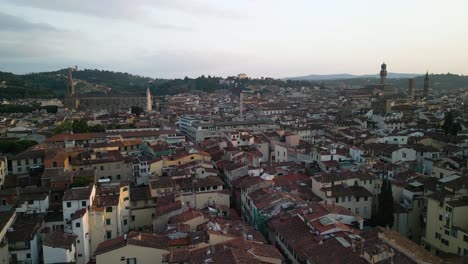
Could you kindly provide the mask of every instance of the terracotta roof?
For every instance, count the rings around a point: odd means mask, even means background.
[[[169,222],[172,224],[177,223],[183,223],[191,220],[195,218],[203,216],[203,214],[197,211],[193,210],[188,210],[188,211],[180,213],[181,214],[175,215],[169,218]]]
[[[66,190],[62,199],[63,201],[78,200],[83,200],[90,199],[91,193],[93,188],[93,184],[88,185],[90,186],[84,187],[78,187],[67,190]]]
[[[74,244],[76,239],[78,236],[77,235],[64,233],[63,231],[55,231],[47,235],[46,239],[43,241],[43,245],[46,246],[56,248],[61,248],[71,250],[72,245]]]
[[[94,255],[98,255],[123,247],[127,245],[141,246],[142,247],[164,249],[168,249],[168,244],[169,240],[167,237],[155,234],[145,233],[130,231],[128,234],[126,239],[122,236],[113,239],[107,240],[99,244],[95,250]]]

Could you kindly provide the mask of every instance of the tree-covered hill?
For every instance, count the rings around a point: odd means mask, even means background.
[[[434,91],[439,91],[459,89],[468,89],[468,76],[458,75],[448,73],[446,74],[429,74],[431,89]],[[346,84],[355,87],[363,87],[367,85],[380,83],[378,78],[353,78],[355,79],[334,80],[330,80],[324,81],[324,84],[330,86],[334,86],[342,84]],[[408,79],[402,78],[391,78],[387,79],[387,83],[395,85],[398,87],[405,89],[408,87]],[[413,79],[415,79],[416,89],[423,89],[424,81],[424,76],[418,76]]]
[[[229,77],[224,81],[221,77],[207,76],[201,76],[197,78],[169,79],[157,79],[126,73],[92,69],[85,69],[72,72],[77,93],[93,93],[97,92],[118,93],[144,93],[149,86],[153,95],[171,95],[180,93],[197,91],[210,92],[227,88],[237,91],[254,87],[266,87],[270,86],[289,87],[334,86],[344,84],[360,87],[379,82],[374,78],[360,78],[344,80],[327,80],[320,83],[301,80],[283,80],[270,78],[240,79]],[[63,69],[58,71],[34,73],[19,75],[0,71],[0,99],[33,98],[62,98],[66,95],[68,69]],[[430,75],[432,90],[438,90],[468,88],[468,76],[462,76],[451,74]],[[407,87],[407,79],[388,79],[388,82],[403,88]],[[423,76],[417,76],[416,81],[416,89],[422,89],[423,81]]]
[[[80,94],[87,93],[103,92],[118,93],[144,93],[149,86],[154,95],[171,95],[180,93],[197,91],[212,92],[221,89],[232,88],[236,90],[245,89],[252,86],[287,86],[292,87],[311,86],[315,84],[307,81],[296,81],[288,80],[286,84],[283,80],[269,78],[249,79],[239,79],[232,77],[227,78],[228,82],[224,81],[222,77],[206,76],[201,76],[197,78],[170,79],[154,79],[133,74],[103,70],[91,69],[78,70],[73,72],[73,76],[75,84],[75,91]],[[58,71],[34,73],[20,75],[4,72],[0,72],[0,98],[6,99],[25,98],[50,98],[57,97],[62,98],[66,95],[67,87],[67,79],[68,69],[63,69]]]

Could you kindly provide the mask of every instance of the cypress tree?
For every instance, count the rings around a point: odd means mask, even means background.
[[[381,187],[381,191],[378,197],[379,204],[377,218],[377,225],[384,227],[388,226],[391,228],[394,222],[394,211],[393,194],[392,190],[391,183],[388,179],[384,179]]]

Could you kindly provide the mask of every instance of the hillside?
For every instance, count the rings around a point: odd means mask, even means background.
[[[269,78],[255,79],[246,79],[240,80],[230,77],[231,83],[221,82],[222,77],[206,76],[201,76],[197,78],[171,79],[154,79],[147,77],[126,73],[92,69],[84,69],[73,72],[76,93],[80,94],[93,93],[144,93],[147,87],[151,89],[152,94],[157,96],[178,94],[179,93],[199,91],[206,92],[212,92],[221,89],[231,88],[237,91],[253,86],[261,87],[272,86],[284,86],[286,82],[282,80]],[[28,98],[62,98],[66,95],[67,87],[67,79],[68,69],[57,70],[59,71],[34,73],[22,75],[17,75],[5,72],[0,72],[0,98],[5,99]],[[288,80],[287,85],[291,87],[313,86],[318,84],[307,81],[298,81]]]
[[[434,91],[438,91],[460,89],[468,89],[468,76],[463,76],[452,74],[430,74],[430,79],[431,89]],[[331,80],[324,80],[323,82],[325,86],[339,86],[346,85],[354,87],[363,87],[370,84],[375,84],[379,82],[379,78],[353,78],[355,79]],[[408,82],[407,78],[388,78],[387,83],[396,85],[396,86],[404,89],[408,86]],[[423,89],[424,79],[424,75],[419,75],[421,76],[414,77],[416,86],[416,89]]]
[[[291,80],[304,80],[315,81],[334,80],[349,79],[370,78],[379,78],[378,74],[357,75],[349,74],[332,74],[322,75],[310,74],[312,75],[293,77],[288,77],[284,79]],[[391,73],[391,72],[387,74],[387,78],[397,78],[395,79],[404,78],[412,78],[422,74],[400,73]]]

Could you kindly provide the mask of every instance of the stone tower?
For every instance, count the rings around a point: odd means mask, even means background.
[[[146,97],[147,103],[146,101],[147,107],[147,111],[150,112],[152,111],[152,99],[151,95],[150,90],[151,89],[147,88],[146,93]]]
[[[380,84],[383,85],[385,84],[387,74],[386,65],[384,62],[381,66],[380,77]]]
[[[430,83],[428,71],[427,70],[424,80],[424,97],[428,98],[429,97],[430,89]]]
[[[410,78],[412,79],[408,79],[408,99],[410,103],[413,102],[414,102],[415,94],[415,82],[414,78]]]

